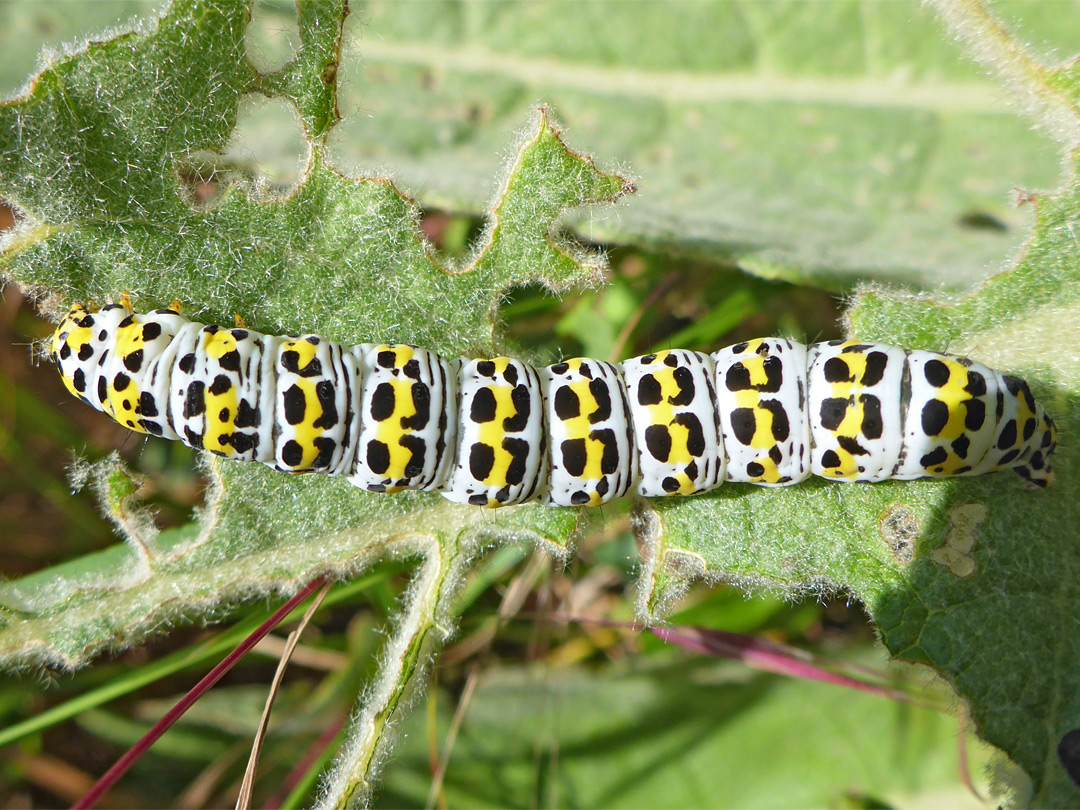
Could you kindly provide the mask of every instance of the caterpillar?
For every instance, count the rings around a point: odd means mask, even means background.
[[[846,482],[982,474],[1010,468],[1040,487],[1052,482],[1050,457],[1056,446],[1056,428],[1023,381],[962,357],[849,340],[804,345],[780,338],[751,339],[708,355],[686,350],[661,351],[615,364],[582,357],[539,369],[515,359],[451,360],[412,345],[368,344],[348,346],[309,335],[267,336],[246,328],[204,327],[167,308],[141,315],[114,303],[95,311],[77,304],[61,320],[47,348],[71,393],[132,430],[172,439],[226,458],[258,461],[288,473],[320,472],[343,476],[367,491],[436,490],[453,502],[491,507],[535,501],[554,506],[597,506],[632,492],[645,497],[700,494],[728,481],[785,487],[813,475]]]

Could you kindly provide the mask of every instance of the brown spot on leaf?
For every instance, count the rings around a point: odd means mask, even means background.
[[[894,502],[882,516],[880,520],[880,532],[882,538],[894,559],[903,566],[910,564],[914,556],[915,544],[919,531],[919,524],[909,505]]]
[[[701,555],[682,549],[666,549],[663,554],[663,566],[665,571],[682,579],[689,581],[704,578],[707,572],[707,564]]]
[[[984,504],[975,502],[956,505],[948,513],[949,526],[943,544],[931,553],[931,559],[946,568],[957,577],[965,578],[974,573],[976,566],[973,551],[978,534],[978,528],[986,519],[988,510]]]

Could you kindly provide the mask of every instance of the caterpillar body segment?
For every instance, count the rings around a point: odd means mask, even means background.
[[[996,413],[998,386],[997,376],[987,367],[964,358],[952,358],[921,351],[912,351],[908,357],[911,395],[916,407],[910,410],[904,431],[905,444],[920,451],[905,453],[893,477],[904,479],[921,477],[925,475],[942,476],[966,474],[985,459],[993,448],[998,420]]]
[[[834,480],[875,482],[896,476],[904,444],[904,381],[908,352],[898,348],[847,341],[831,344],[818,344],[810,347],[807,356],[808,412],[811,440],[811,473]]]
[[[349,482],[370,491],[392,493],[408,489],[432,490],[446,482],[453,460],[458,429],[458,379],[461,362],[445,360],[435,353],[404,344],[363,344],[353,349],[362,383],[357,419],[347,427],[358,436],[356,461]]]
[[[61,362],[62,378],[69,391],[131,429],[146,432],[140,420],[126,417],[116,418],[118,403],[124,412],[124,400],[116,398],[115,383],[127,388],[125,377],[110,376],[118,327],[126,316],[123,308],[117,306],[107,307],[92,316],[83,306],[75,306],[62,320],[53,339],[52,352]],[[133,385],[127,393],[127,401],[131,403],[131,415],[135,413],[139,398],[137,387]],[[59,340],[61,332],[65,338]]]
[[[70,392],[132,430],[178,440],[226,458],[258,461],[288,473],[322,472],[346,477],[368,491],[437,490],[454,502],[490,507],[535,501],[555,506],[597,506],[633,491],[645,497],[699,494],[730,480],[775,487],[795,484],[812,474],[840,482],[982,474],[1011,468],[1038,486],[1049,485],[1057,429],[1022,381],[965,358],[854,341],[835,341],[807,346],[774,337],[748,341],[708,354],[679,350],[656,352],[617,365],[581,357],[539,369],[510,358],[464,361],[401,343],[346,346],[312,336],[267,336],[239,326],[229,329],[192,323],[170,308],[139,315],[120,304],[92,312],[78,304],[60,321],[49,347]]]
[[[715,363],[709,355],[682,350],[669,350],[627,360],[620,365],[627,391],[639,461],[638,494],[647,497],[693,494],[710,490],[724,480],[727,458],[723,451],[715,389]]]
[[[625,384],[619,369],[610,363],[584,358],[577,358],[540,369],[547,404],[546,411],[551,463],[549,485],[542,501],[552,506],[597,506],[625,495],[637,480],[639,464]]]
[[[142,383],[143,393],[140,397],[139,426],[144,432],[172,440],[183,440],[184,436],[173,429],[173,420],[169,419],[170,408],[169,403],[173,384],[179,382],[176,366],[180,358],[186,355],[180,353],[183,348],[189,353],[201,328],[199,324],[193,323],[168,310],[158,310],[145,324],[152,336],[155,324],[161,328],[161,333],[154,339],[156,352],[151,353],[147,359]]]
[[[717,401],[727,459],[726,480],[769,486],[783,486],[800,482],[810,475],[810,437],[807,419],[806,369],[807,351],[805,346],[784,339],[764,338],[735,345],[715,352]]]
[[[298,338],[286,338],[276,348],[276,396],[273,422],[282,428],[277,434],[274,447],[276,467],[291,472],[323,470],[331,474],[349,474],[354,467],[355,437],[351,429],[359,406],[357,359],[348,348],[312,335]]]
[[[495,506],[521,503],[535,498],[548,477],[547,433],[545,429],[544,392],[538,371],[522,362],[503,357],[488,360],[475,360],[464,363],[459,372],[460,412],[464,417],[458,420],[458,449],[449,481],[442,488],[443,495],[453,502],[483,506]]]

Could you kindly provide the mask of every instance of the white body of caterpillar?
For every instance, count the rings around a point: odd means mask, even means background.
[[[454,502],[494,507],[536,500],[554,506],[596,506],[632,492],[648,497],[699,494],[730,480],[775,487],[797,483],[812,474],[841,482],[980,474],[1011,468],[1041,487],[1052,481],[1049,459],[1056,445],[1056,428],[1023,382],[965,358],[854,341],[835,341],[808,346],[772,337],[741,343],[709,355],[672,349],[615,364],[581,357],[539,369],[514,359],[456,360],[406,344],[346,346],[312,336],[279,337],[194,323],[168,308],[139,316],[123,305],[109,305],[94,313],[78,304],[61,321],[49,346],[70,392],[133,430],[181,441],[224,457],[258,461],[289,473],[320,472],[343,476],[368,491],[437,490]]]

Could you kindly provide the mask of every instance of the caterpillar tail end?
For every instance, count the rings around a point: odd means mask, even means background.
[[[1042,469],[1035,470],[1028,466],[1023,466],[1014,468],[1015,472],[1031,484],[1038,488],[1043,489],[1050,487],[1056,482],[1056,475],[1050,465],[1046,464]]]
[[[1037,436],[1033,438],[1033,444],[1037,448],[1023,465],[1013,468],[1017,473],[1036,487],[1046,488],[1052,485],[1056,479],[1050,460],[1057,446],[1057,429],[1053,420],[1043,412],[1042,422],[1037,432]]]

